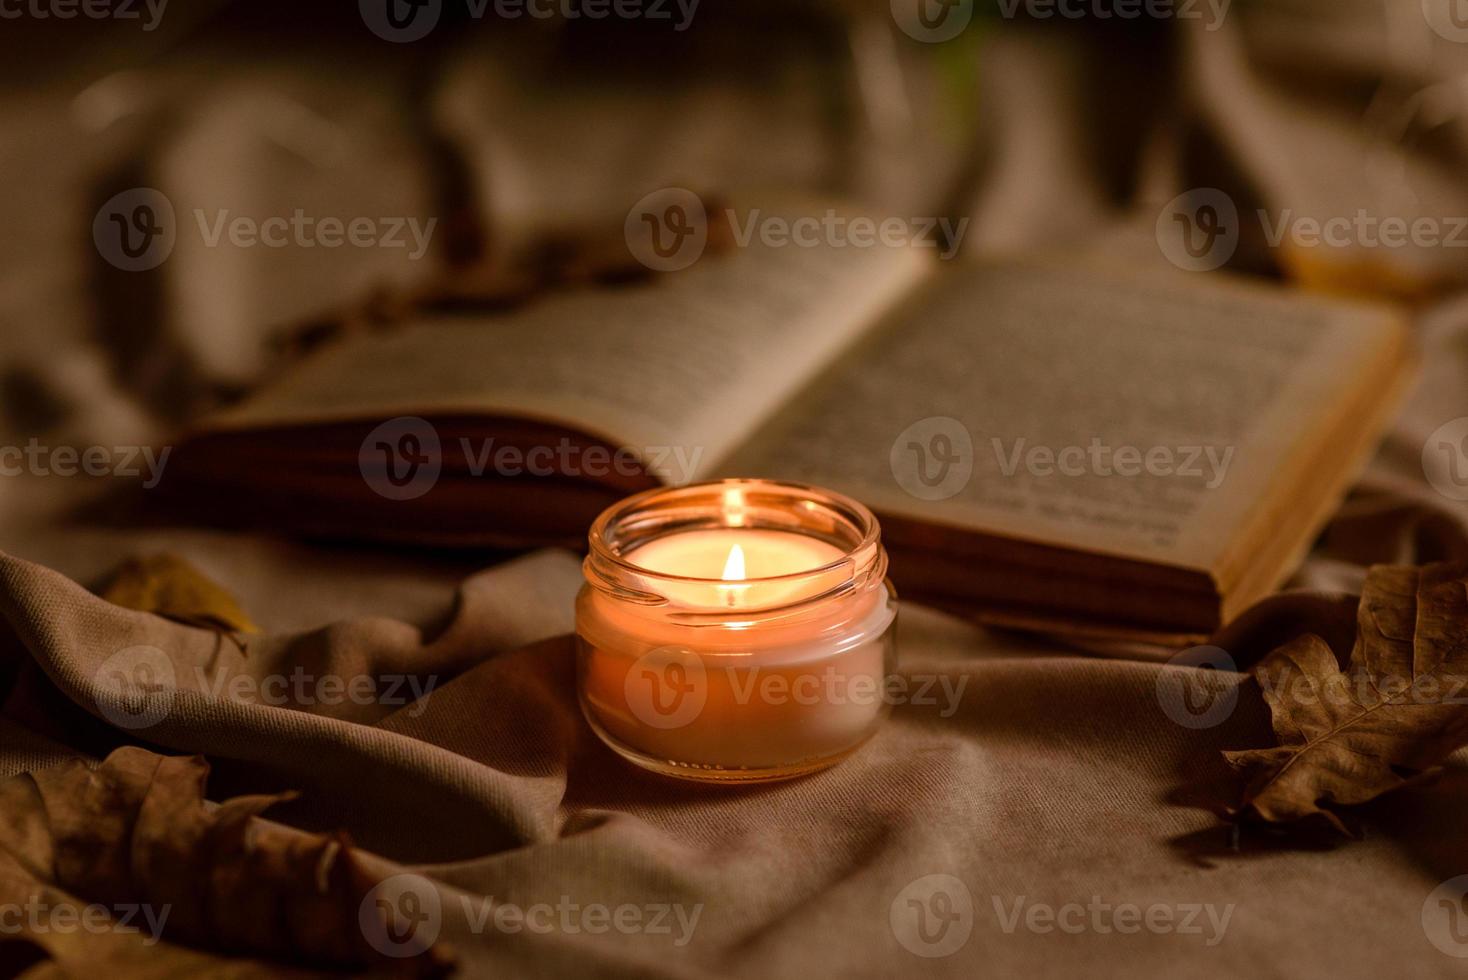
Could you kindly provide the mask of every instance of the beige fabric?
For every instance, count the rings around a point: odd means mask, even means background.
[[[937,705],[903,705],[873,743],[833,770],[789,784],[745,789],[686,785],[635,772],[594,740],[576,711],[568,630],[579,569],[567,553],[452,559],[319,547],[217,532],[108,526],[73,509],[103,489],[55,479],[7,478],[0,487],[0,580],[1,774],[14,774],[137,739],[167,751],[205,753],[216,766],[210,795],[295,788],[303,796],[275,817],[307,829],[345,828],[367,849],[430,878],[443,899],[443,933],[472,975],[855,975],[1050,976],[1097,975],[1460,976],[1463,963],[1434,949],[1423,926],[1424,905],[1436,884],[1468,871],[1461,815],[1468,802],[1468,772],[1460,762],[1440,780],[1366,809],[1370,835],[1337,852],[1278,849],[1251,837],[1235,855],[1220,821],[1198,803],[1219,800],[1220,750],[1264,744],[1268,722],[1251,691],[1216,728],[1187,729],[1163,710],[1180,695],[1178,668],[1082,656],[1053,644],[991,632],[912,606],[902,611],[901,672],[966,685],[951,717]],[[1244,4],[1206,54],[1176,105],[1170,77],[1132,79],[1126,99],[1154,94],[1158,131],[1176,128],[1215,151],[1201,170],[1194,152],[1161,167],[1141,142],[1117,140],[1094,110],[1134,60],[1129,46],[1000,31],[989,47],[992,135],[1011,152],[988,157],[974,201],[983,248],[1052,243],[1106,223],[1151,187],[1119,186],[1115,175],[1171,181],[1171,190],[1214,182],[1279,203],[1303,183],[1322,199],[1351,180],[1312,185],[1310,159],[1346,160],[1350,148],[1289,124],[1306,104],[1324,129],[1347,128],[1363,105],[1312,102],[1338,63],[1311,46],[1289,48],[1311,26],[1293,4],[1279,16]],[[1465,505],[1439,496],[1422,480],[1421,447],[1437,426],[1468,413],[1468,306],[1445,301],[1423,316],[1424,378],[1363,484],[1294,584],[1313,596],[1271,600],[1221,638],[1241,666],[1284,635],[1308,625],[1330,631],[1367,562],[1425,560],[1468,553]],[[182,553],[235,593],[267,632],[244,657],[208,634],[109,607],[83,590],[127,554],[167,548]],[[252,704],[199,692],[220,678],[288,675],[297,668],[343,678],[401,672],[437,686],[425,701],[401,707]],[[682,946],[676,915],[669,934],[511,934],[472,927],[483,897],[507,904],[677,904],[697,925]],[[111,657],[140,644],[165,651],[181,689],[166,718],[129,734],[100,717],[98,679]],[[1220,941],[1204,914],[1199,934],[1105,929],[1030,931],[1023,917],[1028,907],[1093,903],[1232,908]],[[912,890],[934,875],[952,876],[969,899],[970,937],[948,957],[914,953]],[[1340,4],[1369,29],[1328,48],[1369,74],[1390,61],[1374,47],[1376,4]],[[1417,69],[1448,80],[1464,51],[1432,39]],[[82,431],[100,432],[115,413],[98,399],[80,401]],[[1277,154],[1242,131],[1273,117]],[[1200,682],[1226,693],[1237,678],[1207,673]],[[1289,139],[1309,141],[1315,154],[1295,153]]]
[[[363,846],[423,873],[442,888],[444,935],[475,973],[552,974],[593,969],[615,975],[786,974],[817,967],[834,972],[1069,975],[1082,965],[1118,976],[1167,970],[1186,960],[1227,975],[1251,971],[1267,956],[1283,975],[1387,975],[1406,956],[1418,975],[1449,975],[1458,965],[1426,945],[1419,918],[1429,890],[1468,862],[1456,814],[1468,791],[1459,768],[1442,781],[1371,810],[1384,829],[1343,853],[1273,852],[1254,839],[1236,856],[1216,816],[1189,803],[1222,774],[1219,749],[1264,744],[1265,721],[1252,694],[1216,729],[1184,729],[1163,713],[1169,667],[1077,657],[988,633],[914,607],[903,611],[903,674],[967,683],[950,718],[942,706],[901,706],[877,740],[832,771],[786,785],[749,789],[683,785],[633,771],[594,740],[575,708],[566,614],[579,572],[571,556],[546,552],[468,579],[448,626],[426,630],[377,616],[254,641],[246,658],[208,634],[108,606],[55,573],[11,557],[0,561],[5,616],[26,647],[9,655],[26,673],[39,667],[63,697],[36,697],[37,677],[22,677],[5,711],[4,772],[46,765],[66,756],[65,742],[99,756],[120,738],[96,719],[99,670],[121,650],[143,643],[168,652],[180,691],[167,717],[132,734],[164,749],[206,753],[215,764],[214,796],[290,787],[304,796],[280,815],[300,827],[345,827]],[[440,685],[424,702],[395,710],[233,703],[196,692],[220,677],[288,672],[301,664],[314,673],[354,677],[407,672]],[[517,905],[675,903],[700,916],[686,946],[673,935],[511,935],[473,931],[481,895]],[[1212,934],[1005,933],[1002,921],[1016,903],[1083,904],[1109,903],[1234,906],[1221,941],[1208,947]],[[924,961],[899,944],[889,920],[904,888],[927,875],[954,875],[972,896],[972,936],[951,957]],[[304,575],[282,568],[280,591],[303,589]]]

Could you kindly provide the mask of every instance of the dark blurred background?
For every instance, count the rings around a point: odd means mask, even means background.
[[[154,439],[266,376],[294,332],[423,281],[481,276],[557,236],[619,226],[630,205],[650,190],[674,184],[732,196],[779,188],[860,201],[874,214],[970,217],[964,254],[1040,249],[1102,250],[1138,265],[1166,261],[1154,230],[1165,203],[1190,188],[1223,187],[1242,213],[1353,214],[1358,207],[1399,215],[1465,213],[1463,97],[1468,54],[1448,0],[1232,0],[1022,2],[903,0],[554,2],[473,4],[460,0],[369,0],[331,5],[211,0],[8,0],[0,9],[0,141],[7,231],[0,243],[0,432],[11,440],[43,432],[101,445]],[[167,262],[142,272],[124,270],[96,246],[92,226],[109,201],[143,187],[163,194],[183,225],[194,214],[389,216],[436,221],[427,249],[209,247],[181,232]],[[1422,297],[1454,284],[1463,263],[1451,248],[1408,248],[1385,255],[1344,248],[1301,257],[1260,241],[1260,222],[1244,221],[1232,268],[1309,285]]]

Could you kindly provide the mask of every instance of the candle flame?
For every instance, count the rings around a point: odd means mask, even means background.
[[[735,581],[741,581],[746,578],[744,553],[741,546],[737,543],[732,545],[721,576],[722,580]]]

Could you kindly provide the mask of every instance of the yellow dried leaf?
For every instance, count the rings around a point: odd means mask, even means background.
[[[148,557],[130,559],[117,569],[101,594],[102,598],[118,606],[151,613],[184,624],[216,631],[228,636],[244,650],[244,645],[239,634],[260,632],[258,628],[229,593],[183,558],[169,553],[160,553]]]

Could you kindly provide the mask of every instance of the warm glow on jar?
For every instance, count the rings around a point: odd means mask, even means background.
[[[876,520],[867,509],[846,497],[813,487],[742,479],[639,494],[608,509],[592,527],[585,585],[577,602],[578,680],[583,712],[597,734],[621,755],[647,768],[681,777],[729,781],[757,781],[800,775],[834,763],[874,734],[888,711],[884,686],[894,664],[895,596],[885,579],[886,561]]]

